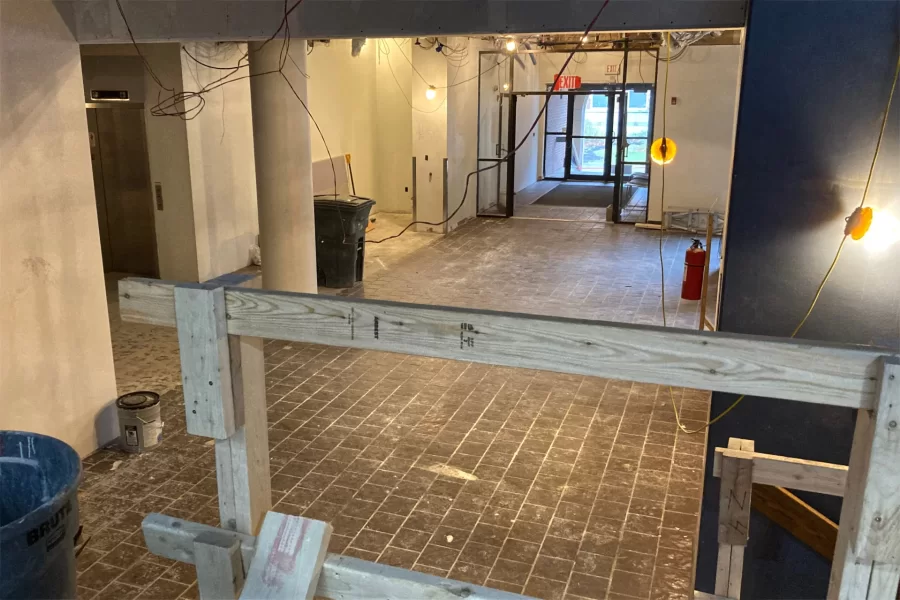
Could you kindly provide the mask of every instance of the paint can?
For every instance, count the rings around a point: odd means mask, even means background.
[[[116,402],[120,433],[120,446],[123,451],[134,453],[139,453],[160,444],[162,436],[163,424],[160,413],[160,398],[158,394],[148,391],[137,391],[119,397]]]

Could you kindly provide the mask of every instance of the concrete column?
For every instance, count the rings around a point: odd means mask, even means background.
[[[108,407],[117,396],[92,175],[79,46],[52,1],[35,0],[26,2],[4,2],[0,11],[0,184],[0,301],[4,307],[0,320],[0,428],[19,429],[56,436],[73,446],[83,456],[119,435]]]
[[[276,72],[251,78],[251,96],[261,250],[263,262],[263,286],[268,289],[315,293],[317,289],[310,130],[309,116],[281,74]],[[282,41],[274,40],[268,44],[254,43],[250,45],[250,74],[255,75],[278,70]],[[307,89],[306,80],[288,59],[284,72],[297,94],[306,103]],[[306,41],[294,39],[291,43],[290,53],[300,70],[306,70]]]
[[[427,51],[410,44],[402,50],[408,55],[417,74],[412,77],[411,102],[415,108],[412,112],[412,150],[416,160],[416,207],[418,220],[435,223],[442,221],[444,196],[443,159],[447,157],[447,96],[450,90],[446,89],[448,64],[444,56],[433,51]],[[421,232],[443,232],[443,227],[419,224],[416,229]],[[434,99],[427,99],[426,94],[429,85],[437,87]],[[399,53],[399,49],[394,46],[394,51]]]

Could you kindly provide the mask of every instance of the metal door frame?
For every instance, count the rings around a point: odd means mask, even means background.
[[[497,167],[490,167],[498,170],[496,195],[498,203],[500,199],[500,175],[503,162],[507,162],[507,169],[512,161],[505,161],[502,145],[504,141],[502,136],[503,124],[503,97],[510,95],[501,91],[499,95],[498,131],[496,148],[494,157],[480,157],[481,141],[481,88],[483,72],[481,70],[481,63],[483,55],[504,55],[509,54],[499,50],[484,50],[478,52],[477,104],[476,141],[476,169],[482,169],[482,163],[496,163]],[[512,208],[508,203],[503,214],[486,212],[482,212],[480,203],[482,191],[481,179],[476,172],[475,179],[475,211],[477,217],[506,218],[512,216]],[[515,60],[508,60],[508,78],[510,89],[513,89]],[[509,133],[506,140],[509,144]],[[510,194],[507,189],[507,200]]]
[[[619,91],[612,89],[605,89],[612,86],[597,84],[589,84],[583,93],[567,93],[568,110],[565,137],[565,145],[564,174],[562,178],[544,178],[547,179],[563,181],[569,180],[578,181],[587,181],[612,182],[614,177],[612,170],[612,152],[614,132],[615,103],[619,101]],[[576,97],[581,95],[585,96],[604,95],[608,97],[607,110],[607,128],[605,136],[577,136],[573,135],[574,117],[574,112]],[[571,169],[573,139],[602,139],[607,141],[607,149],[604,156],[604,175],[594,175],[572,174]],[[547,114],[545,110],[545,142],[546,144]],[[546,162],[543,169],[546,173]],[[546,161],[546,153],[544,157]]]
[[[642,52],[655,53],[655,70],[653,83],[633,84],[653,86],[652,105],[649,110],[650,116],[649,133],[652,140],[656,104],[658,96],[659,49],[629,49],[629,40],[622,39],[623,49],[608,49],[582,50],[586,53],[605,52],[623,52],[621,83],[608,84],[613,94],[622,98],[622,106],[619,116],[619,131],[623,141],[628,140],[625,129],[627,121],[628,60],[630,52]],[[613,223],[621,223],[621,196],[624,174],[624,156],[626,143],[619,143],[617,151],[616,169],[611,181],[614,186],[613,209]],[[506,200],[506,215],[483,213],[479,212],[480,185],[476,175],[476,215],[488,217],[510,217],[514,215],[514,199],[513,186],[507,185]],[[547,91],[515,91],[513,78],[514,74],[513,61],[510,61],[510,92],[501,95],[512,97],[535,95],[547,97]],[[515,143],[515,114],[512,119],[508,119],[508,140],[512,140],[513,148]],[[481,72],[479,72],[477,113],[479,120],[481,113]],[[540,54],[547,53],[568,54],[564,51],[532,50],[518,54]],[[504,162],[502,158],[489,159],[476,156],[476,166],[483,162]],[[506,54],[500,50],[479,51],[479,66],[483,54]],[[558,94],[572,95],[597,93],[592,91],[583,92],[573,91],[558,92]],[[478,122],[476,139],[477,149],[481,148],[481,128]],[[545,110],[543,157],[546,159],[546,119],[547,113]],[[570,150],[568,147],[565,168],[568,174],[570,167]],[[572,109],[567,117],[569,134],[571,130]],[[648,200],[652,174],[648,167]],[[644,215],[644,223],[649,219],[649,203]],[[509,161],[506,169],[514,168],[514,161]],[[543,179],[561,181],[561,179],[543,176]],[[507,181],[515,181],[508,172]],[[607,156],[611,162],[611,155],[607,151]],[[502,123],[502,113],[499,121]]]

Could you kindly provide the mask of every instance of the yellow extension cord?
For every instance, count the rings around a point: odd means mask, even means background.
[[[862,208],[866,202],[887,123],[894,94],[900,72],[900,53],[898,58],[886,107],[873,158],[870,166],[864,191],[859,207]],[[847,237],[846,233],[842,238],[835,255],[827,271],[820,283],[809,307],[802,319],[790,335],[792,339],[796,336],[805,324],[813,311],[825,286],[829,279],[841,255]],[[670,398],[677,425],[681,431],[687,434],[701,433],[723,418],[744,400],[745,395],[741,395],[721,413],[696,429],[689,429],[682,423],[671,386],[668,386]],[[670,35],[667,31],[666,36],[667,45],[666,78],[664,85],[663,106],[663,138],[666,139],[666,114],[670,51]],[[665,309],[665,277],[662,247],[664,229],[660,228],[659,251],[661,272],[662,294],[662,306],[663,326],[667,327]],[[665,181],[665,164],[662,164],[661,202],[664,207]]]

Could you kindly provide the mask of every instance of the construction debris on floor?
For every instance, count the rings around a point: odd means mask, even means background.
[[[690,596],[706,437],[677,433],[667,387],[358,350],[271,341],[266,346],[270,454],[274,511],[329,521],[334,527],[330,551],[548,599],[685,599]],[[601,224],[518,220],[469,222],[445,238],[418,234],[366,259],[380,262],[349,295],[394,300],[661,324],[657,234]],[[88,458],[80,497],[87,544],[78,561],[79,598],[197,598],[194,567],[148,554],[140,528],[143,515],[154,512],[219,526],[214,450],[209,441],[185,434],[183,401],[179,387],[162,394],[163,443],[137,456],[104,449]],[[113,328],[116,370],[159,388],[178,384],[177,340],[173,329],[118,323]],[[697,303],[679,301],[680,263],[688,237],[668,236],[664,246],[668,282],[667,316],[679,326],[696,327]],[[673,390],[688,426],[707,419],[708,392]],[[139,384],[120,380],[120,393]]]

